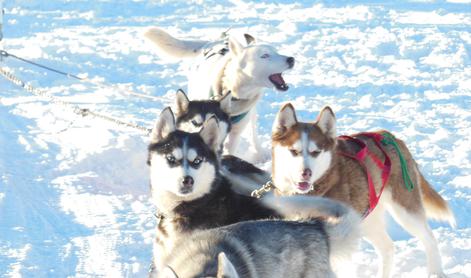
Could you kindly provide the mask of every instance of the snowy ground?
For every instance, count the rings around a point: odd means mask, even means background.
[[[21,77],[65,100],[131,122],[150,127],[159,111],[172,102],[173,90],[186,84],[185,70],[189,64],[170,63],[156,56],[151,45],[143,39],[142,33],[148,26],[160,26],[179,36],[213,39],[231,25],[235,34],[249,32],[261,40],[273,44],[283,53],[295,56],[298,64],[285,78],[292,87],[286,94],[267,90],[260,107],[260,133],[268,150],[271,124],[280,105],[287,101],[293,102],[303,120],[313,120],[321,107],[329,103],[336,111],[341,133],[381,128],[389,129],[407,141],[427,178],[449,202],[457,217],[458,229],[432,222],[442,255],[445,272],[451,277],[471,277],[471,219],[468,215],[471,208],[471,3],[464,1],[396,1],[392,3],[373,1],[329,1],[313,5],[307,1],[285,4],[234,1],[124,1],[12,0],[5,3],[6,9],[3,47],[14,54],[98,81],[119,84],[119,88],[101,88],[89,83],[80,83],[8,58],[0,63]],[[154,222],[149,196],[147,172],[145,161],[147,139],[138,131],[115,126],[97,119],[80,118],[59,106],[33,96],[0,77],[0,277],[91,277],[144,277],[150,261]],[[417,241],[392,223],[391,233],[396,242],[396,260],[393,277],[425,277],[425,255]],[[355,257],[357,277],[371,277],[376,272],[378,263],[372,247],[365,243]],[[159,97],[157,102],[123,94],[127,89]]]

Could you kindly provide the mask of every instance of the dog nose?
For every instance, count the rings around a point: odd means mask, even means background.
[[[192,187],[194,183],[194,179],[190,176],[185,176],[182,181],[182,185],[187,188]]]
[[[309,169],[307,168],[303,170],[302,174],[302,178],[306,180],[309,179],[312,175],[312,171]]]
[[[293,67],[295,63],[295,61],[294,57],[288,57],[287,60],[287,62],[290,68],[294,68]]]

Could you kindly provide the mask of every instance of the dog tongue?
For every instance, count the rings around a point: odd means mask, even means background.
[[[307,190],[310,186],[311,185],[307,182],[299,182],[298,184],[298,188],[303,191]]]
[[[288,90],[288,87],[283,78],[281,73],[277,73],[269,76],[270,81],[273,83],[278,90],[284,91]]]

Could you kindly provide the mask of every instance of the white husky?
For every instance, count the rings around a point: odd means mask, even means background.
[[[151,28],[144,35],[157,46],[160,54],[181,58],[197,58],[189,76],[188,91],[191,99],[198,99],[219,98],[229,91],[232,93],[233,98],[232,102],[236,105],[237,101],[253,101],[253,105],[243,112],[231,113],[232,128],[225,146],[226,153],[236,154],[241,134],[250,121],[251,122],[252,144],[256,152],[255,160],[262,160],[262,149],[257,139],[256,124],[256,104],[263,92],[264,88],[275,88],[280,91],[285,91],[289,89],[282,76],[283,71],[293,68],[295,62],[294,58],[278,54],[272,46],[257,44],[252,36],[245,34],[247,45],[243,46],[235,38],[225,36],[220,40],[215,42],[201,41],[189,41],[176,39],[159,28]]]

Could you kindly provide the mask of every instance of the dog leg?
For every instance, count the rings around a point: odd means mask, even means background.
[[[236,155],[238,144],[239,146],[241,131],[240,129],[233,128],[229,134],[227,139],[225,145],[224,144],[225,153],[232,155]]]
[[[245,159],[247,159],[247,152],[239,153],[239,145],[242,135],[242,134],[247,127],[251,118],[251,111],[248,112],[250,113],[246,115],[243,119],[238,122],[233,124],[230,132],[228,136],[224,145],[225,152],[223,153],[241,157]]]
[[[386,227],[384,213],[384,208],[379,204],[367,217],[362,223],[362,227],[365,238],[373,245],[377,253],[380,257],[380,261],[378,273],[377,277],[386,278],[390,277],[393,264],[394,248],[393,242],[387,232]]]
[[[252,141],[252,145],[255,151],[254,160],[256,162],[264,162],[270,159],[269,154],[266,153],[262,147],[260,141],[258,137],[257,127],[257,123],[258,117],[256,108],[253,108],[250,113],[251,113],[250,118],[251,131]]]
[[[441,260],[436,240],[428,224],[424,211],[412,212],[408,211],[397,203],[392,202],[388,208],[388,210],[396,221],[408,232],[419,239],[424,246],[427,258],[428,271],[430,277],[438,278],[442,278],[447,276],[443,273]]]

